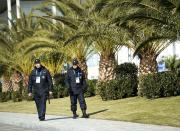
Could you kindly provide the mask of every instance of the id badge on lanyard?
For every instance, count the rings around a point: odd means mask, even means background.
[[[37,70],[36,73],[36,82],[37,84],[41,83],[41,76],[40,78],[41,74],[41,71],[40,74],[40,76],[38,76],[37,75]]]
[[[80,78],[78,77],[76,77],[76,84],[79,84],[80,82]]]
[[[41,81],[40,82],[40,77],[38,76],[36,76],[36,83],[40,83]]]
[[[80,76],[78,71],[78,76],[76,76],[76,84],[79,84],[80,82]],[[75,76],[76,74],[76,72],[74,71]]]

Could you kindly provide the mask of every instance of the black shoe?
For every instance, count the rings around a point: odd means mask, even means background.
[[[73,114],[73,119],[77,119],[75,118],[80,117],[76,114]]]
[[[45,121],[45,118],[40,118],[39,121]]]
[[[77,111],[73,111],[73,119],[77,119],[75,118],[79,117],[76,112]]]
[[[89,115],[88,114],[84,114],[83,113],[82,118],[89,118]]]
[[[86,112],[86,110],[82,110],[82,114],[83,112],[82,118],[89,118],[89,116]]]
[[[45,121],[45,119],[41,119],[38,121]]]

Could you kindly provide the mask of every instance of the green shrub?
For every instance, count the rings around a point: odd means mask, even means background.
[[[127,75],[124,76],[119,78],[115,80],[110,80],[112,81],[98,83],[97,87],[99,95],[101,96],[102,100],[113,100],[125,98],[132,96],[133,96],[133,91],[131,79],[131,76]]]
[[[53,81],[54,80],[53,95],[54,98],[61,98],[65,97],[69,95],[68,90],[65,85],[65,74],[55,74],[54,77]]]
[[[0,92],[0,102],[6,102],[7,101],[6,97],[6,93],[4,92]]]
[[[65,85],[65,74],[55,74],[53,78],[55,79],[53,79],[54,81],[54,86],[59,86],[60,85],[64,87]]]
[[[95,96],[96,93],[95,90],[97,82],[97,80],[88,80],[87,82],[88,86],[87,90],[85,94],[85,97],[90,97]]]
[[[138,71],[138,70],[137,66],[133,63],[124,63],[120,65],[117,65],[115,69],[116,74],[121,76],[126,75],[133,75],[131,74],[137,75]]]
[[[11,100],[11,92],[0,92],[0,102],[8,102],[6,101]]]
[[[20,91],[13,91],[12,94],[12,98],[13,102],[18,102],[22,101],[22,95]]]
[[[53,93],[53,97],[56,98],[62,98],[68,96],[68,88],[64,87],[66,86],[59,85],[58,86],[54,86]]]
[[[54,81],[53,94],[53,98],[61,98],[65,97],[69,95],[68,88],[66,88],[65,81],[65,77],[66,79],[65,74],[57,74],[55,75],[54,76]]]
[[[2,64],[0,64],[0,78],[7,70],[7,66]]]
[[[28,90],[25,88],[23,88],[22,93],[22,98],[23,100],[32,101],[33,100],[33,96],[29,97],[28,94]]]
[[[97,90],[99,94],[103,100],[113,100],[120,99],[128,97],[135,96],[137,95],[138,79],[137,75],[138,71],[138,69],[136,65],[131,63],[126,63],[116,66],[115,70],[116,74],[116,79],[111,81],[98,83],[97,88]]]
[[[138,71],[138,67],[133,63],[124,63],[120,65],[117,65],[115,69],[116,74],[116,78],[121,80],[125,78],[125,80],[127,76],[130,80],[131,85],[133,90],[133,96],[136,96],[137,95],[138,81],[138,75],[137,77]]]
[[[156,98],[172,96],[180,95],[180,85],[178,79],[177,74],[176,74],[172,72],[164,72],[162,73],[150,74],[143,76],[140,77],[140,82],[139,86],[140,90],[140,95],[149,98]]]

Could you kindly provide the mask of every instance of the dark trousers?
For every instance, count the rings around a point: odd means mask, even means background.
[[[77,99],[79,102],[81,110],[86,110],[87,109],[86,102],[84,97],[84,93],[82,92],[78,94],[76,94],[70,93],[71,107],[71,111],[73,112],[77,111]]]
[[[34,98],[36,105],[39,118],[40,119],[45,119],[46,107],[47,95],[45,94],[41,95],[35,95]]]

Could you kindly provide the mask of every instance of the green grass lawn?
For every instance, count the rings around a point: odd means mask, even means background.
[[[141,123],[164,125],[175,126],[180,127],[180,96],[176,97],[164,98],[152,100],[147,99],[139,97],[130,98],[118,100],[110,101],[102,101],[100,97],[96,96],[96,97],[87,98],[88,112],[89,113],[91,114],[91,118],[117,120],[134,122]],[[32,113],[36,113],[36,110],[34,102],[30,102],[25,101],[17,103],[10,102],[0,103],[0,111],[3,112],[13,112]],[[50,106],[48,103],[47,106],[47,114],[60,115],[71,116],[70,107],[70,103],[69,98],[65,98],[61,99],[58,99],[52,100]],[[78,113],[81,114],[80,110],[78,108]]]

